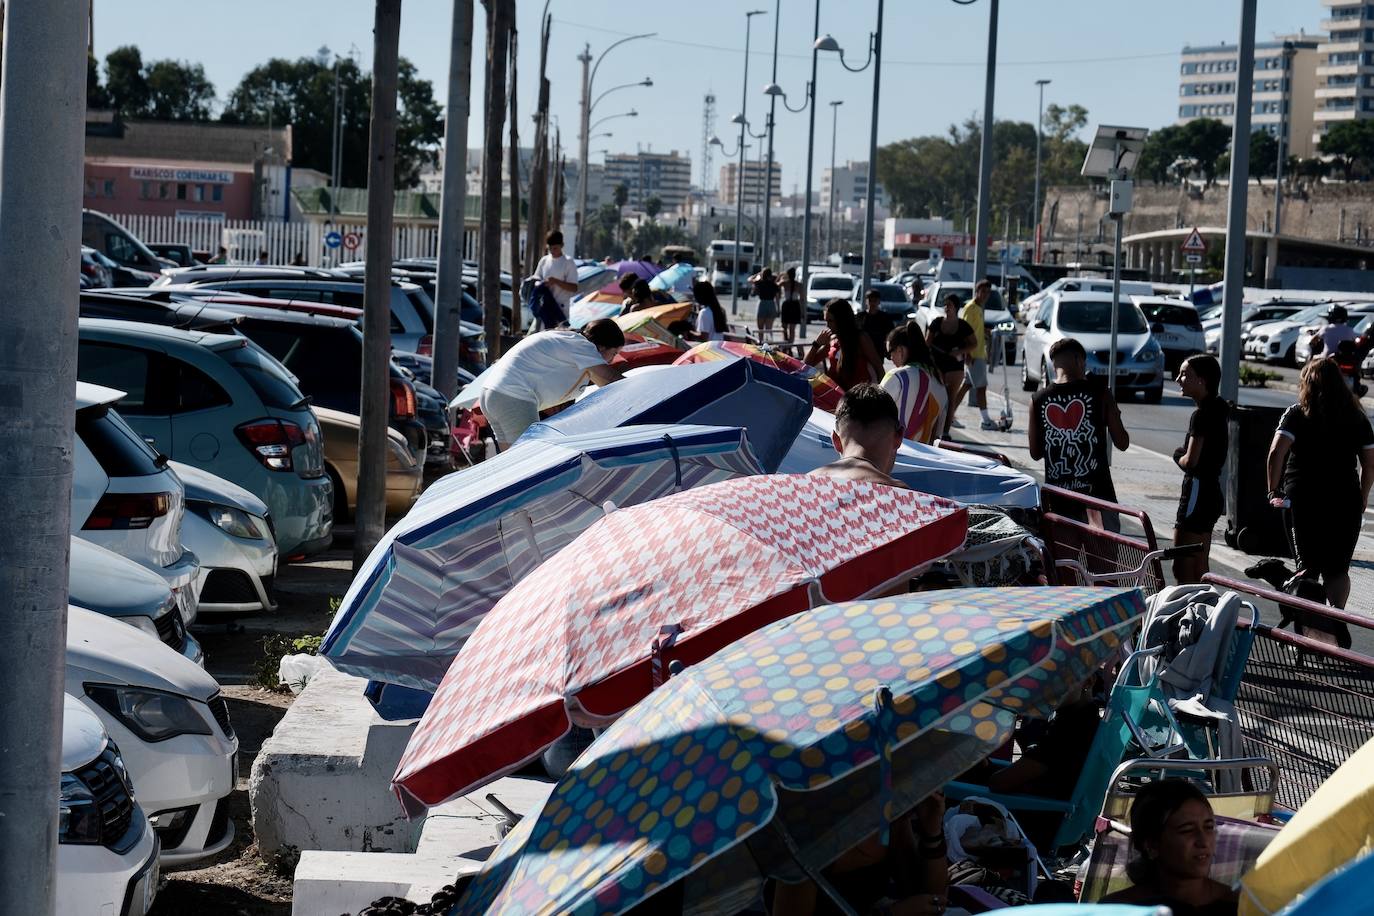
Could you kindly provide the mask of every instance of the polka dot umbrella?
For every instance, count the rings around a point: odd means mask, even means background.
[[[753,633],[671,680],[618,720],[583,753],[537,815],[525,818],[497,848],[454,912],[617,914],[662,891],[680,899],[683,912],[738,912],[756,898],[766,876],[794,882],[812,874],[998,747],[1010,734],[1017,714],[1047,714],[1114,652],[1145,607],[1138,589],[1042,588],[958,589],[816,608]]]
[[[759,475],[714,483],[611,512],[513,586],[482,618],[447,672],[401,759],[392,784],[411,813],[470,791],[522,765],[576,726],[606,726],[650,692],[673,660],[692,665],[745,634],[809,607],[869,596],[903,585],[917,570],[963,546],[968,512],[944,499],[881,485],[819,476]]]
[[[681,365],[735,358],[745,358],[766,364],[792,375],[797,375],[806,378],[811,386],[815,406],[833,414],[838,407],[845,392],[829,376],[804,362],[778,350],[768,347],[734,341],[711,341],[694,346],[679,357],[676,363]]]

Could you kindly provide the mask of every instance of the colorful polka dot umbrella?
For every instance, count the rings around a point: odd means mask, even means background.
[[[769,365],[789,374],[802,376],[808,380],[812,388],[814,405],[831,413],[837,409],[844,392],[829,376],[804,362],[780,351],[767,347],[733,341],[710,341],[693,347],[677,359],[677,365],[735,358],[749,359]]]
[[[820,869],[996,748],[1009,736],[1017,714],[1046,715],[1119,648],[1126,631],[1145,610],[1138,589],[1042,588],[960,589],[816,608],[757,631],[670,680],[614,724],[582,754],[539,813],[526,818],[499,846],[454,912],[617,914],[668,887],[687,912],[737,912],[754,900],[766,876],[794,881]]]
[[[411,813],[466,793],[526,763],[576,725],[607,725],[650,692],[674,659],[690,666],[755,629],[810,607],[882,593],[964,544],[967,511],[948,500],[882,485],[817,476],[763,475],[714,483],[609,513],[519,582],[486,613],[447,672],[400,761],[392,784]]]

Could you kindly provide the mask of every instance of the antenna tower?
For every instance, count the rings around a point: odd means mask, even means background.
[[[712,166],[713,150],[710,141],[715,134],[716,100],[714,92],[708,91],[704,98],[703,113],[702,152],[701,158],[702,166],[702,174],[701,187],[703,192],[709,194],[712,190]]]

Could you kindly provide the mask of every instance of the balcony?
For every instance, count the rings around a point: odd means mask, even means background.
[[[1359,93],[1360,88],[1358,82],[1353,82],[1343,85],[1317,87],[1314,93],[1315,98],[1322,99],[1355,98]]]
[[[1351,107],[1340,109],[1328,109],[1324,108],[1315,110],[1313,114],[1314,122],[1319,123],[1356,120],[1359,112],[1357,108]]]
[[[1361,25],[1363,21],[1361,11],[1357,9],[1352,15],[1324,19],[1319,23],[1320,30],[1327,33],[1344,31]]]
[[[1321,0],[1321,5],[1332,10],[1340,9],[1359,8],[1363,6],[1364,0]]]

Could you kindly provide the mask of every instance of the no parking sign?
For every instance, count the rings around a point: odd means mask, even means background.
[[[345,249],[352,251],[358,248],[362,240],[362,236],[360,232],[349,232],[342,238],[342,244]]]

